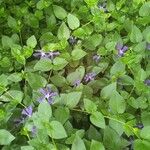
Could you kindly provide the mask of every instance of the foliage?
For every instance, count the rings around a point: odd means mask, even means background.
[[[74,0],[0,0],[0,32],[1,36],[0,51],[0,148],[3,150],[103,150],[124,150],[122,149],[146,150],[150,150],[150,62],[150,1],[144,0]]]

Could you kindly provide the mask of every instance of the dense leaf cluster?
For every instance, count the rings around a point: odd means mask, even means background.
[[[0,148],[3,150],[104,150],[150,150],[150,48],[150,2],[147,0],[59,0],[0,0],[0,33],[1,37],[0,48]]]

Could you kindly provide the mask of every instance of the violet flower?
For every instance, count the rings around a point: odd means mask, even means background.
[[[150,43],[147,43],[146,45],[146,49],[149,50],[150,50]]]
[[[75,80],[75,82],[73,84],[74,87],[76,87],[80,85],[81,81],[82,80],[77,79],[79,80]]]
[[[141,123],[138,123],[138,124],[133,127],[135,127],[139,129],[145,128],[143,127],[145,126]]]
[[[50,105],[51,104],[53,103],[53,97],[57,96],[59,94],[57,92],[53,92],[50,88],[51,87],[47,87],[45,88],[41,88],[39,91],[43,96],[38,99],[38,102],[42,102],[46,99]]]
[[[150,86],[150,79],[147,79],[143,82],[148,86]]]
[[[23,109],[22,114],[26,116],[31,117],[32,116],[32,112],[33,110],[31,105]]]
[[[90,72],[92,73],[87,73],[84,78],[85,82],[88,82],[94,80],[96,76],[96,73]]]
[[[68,40],[69,44],[74,45],[77,43],[77,39],[75,37],[71,36],[70,37]]]
[[[122,57],[124,54],[128,49],[128,47],[127,46],[123,46],[122,44],[117,43],[116,48],[118,51],[118,56]]]
[[[52,60],[54,59],[54,57],[58,56],[61,54],[57,51],[49,52],[45,52],[42,50],[36,50],[36,53],[33,54],[34,56],[41,59],[44,58],[48,58]]]
[[[100,55],[97,54],[93,56],[93,59],[97,64],[100,60]]]
[[[98,3],[98,5],[97,5],[99,9],[105,11],[103,12],[107,12],[107,7],[106,9],[107,2],[106,1],[102,3]]]

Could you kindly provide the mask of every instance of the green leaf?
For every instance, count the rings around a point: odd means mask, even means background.
[[[10,132],[4,129],[0,129],[0,145],[9,145],[15,138]]]
[[[7,20],[8,22],[8,26],[13,29],[15,30],[19,30],[19,29],[16,19],[10,16],[9,15]]]
[[[49,119],[50,119],[52,115],[52,111],[51,107],[48,103],[47,101],[44,101],[40,103],[38,107],[38,114],[39,118],[40,118],[44,121],[49,121]]]
[[[139,15],[143,17],[146,16],[150,16],[150,2],[145,2],[142,6],[139,11]]]
[[[150,146],[150,142],[149,141],[137,139],[138,140],[135,140],[134,144],[133,147],[134,145],[134,150],[149,150]]]
[[[104,87],[101,91],[101,97],[105,99],[111,98],[112,94],[116,89],[116,82],[113,83],[108,85]]]
[[[3,48],[7,48],[5,49],[11,48],[12,44],[13,46],[13,42],[12,38],[7,37],[9,36],[2,36],[2,44]]]
[[[76,61],[77,60],[79,60],[84,57],[87,53],[81,49],[76,48],[72,51],[71,56],[72,54],[72,59]]]
[[[130,36],[130,41],[134,43],[137,43],[142,41],[143,40],[143,36],[139,28],[138,27],[134,25],[132,28],[132,30]]]
[[[22,76],[21,73],[11,73],[13,74],[9,75],[7,79],[13,82],[18,82],[22,80]]]
[[[96,126],[104,129],[105,127],[105,123],[104,116],[99,112],[93,112],[91,116],[90,117],[90,121]]]
[[[68,63],[64,58],[56,57],[53,61],[53,66],[54,64],[53,69],[56,70],[60,70],[64,68]]]
[[[143,139],[150,140],[150,126],[145,126],[141,131],[140,135]]]
[[[69,28],[73,30],[79,27],[80,26],[80,22],[78,18],[75,16],[69,13],[67,17],[67,22],[69,26]]]
[[[56,119],[57,120],[63,124],[69,119],[69,109],[66,107],[60,107],[62,106],[59,107],[55,110],[54,115]]]
[[[90,8],[91,7],[97,5],[97,4],[99,0],[84,0],[87,4]]]
[[[92,140],[90,148],[90,150],[105,150],[104,145],[100,142],[93,140]]]
[[[50,78],[50,79],[53,84],[58,87],[63,87],[65,85],[66,81],[66,80],[63,76],[59,75],[55,75]]]
[[[124,99],[117,91],[113,91],[113,92],[110,98],[109,105],[110,108],[113,113],[124,113],[124,112],[126,108],[126,103]]]
[[[66,39],[66,40],[69,39],[70,35],[70,33],[69,29],[63,21],[62,23],[58,29],[58,31],[57,36],[59,40]]]
[[[26,79],[31,87],[33,89],[37,90],[42,87],[46,87],[45,86],[47,82],[45,78],[40,75],[39,75],[35,73],[27,73]]]
[[[145,38],[146,42],[150,43],[150,26],[146,27],[146,28],[143,32],[144,40]]]
[[[50,127],[47,132],[48,132],[48,135],[53,138],[56,139],[60,139],[68,137],[67,136],[66,132],[64,128],[60,122],[56,121],[51,121],[50,123]]]
[[[90,100],[85,98],[84,101],[84,107],[87,112],[92,114],[93,113],[97,111],[97,106],[94,102]]]
[[[85,68],[83,66],[79,66],[75,71],[76,72],[71,72],[69,75],[68,73],[67,80],[71,85],[73,85],[75,81],[80,80],[80,82],[83,78],[85,73]]]
[[[66,94],[65,98],[65,102],[66,106],[69,106],[67,107],[72,108],[76,106],[79,102],[82,95],[82,92],[71,92],[67,94]]]
[[[74,140],[72,145],[71,150],[86,150],[86,148],[84,143],[82,139],[77,135],[76,136]]]
[[[27,46],[28,46],[32,48],[35,48],[36,44],[37,46],[37,41],[34,35],[32,35],[29,39],[28,37],[27,44],[26,42]]]
[[[67,13],[64,8],[61,7],[56,5],[53,5],[53,9],[54,13],[57,18],[62,20],[67,17]]]
[[[34,147],[30,146],[21,146],[21,150],[35,150]]]
[[[46,71],[50,71],[52,68],[52,64],[51,60],[47,58],[47,60],[45,57],[44,59],[40,59],[35,65],[34,68],[35,70],[44,71],[42,72]]]

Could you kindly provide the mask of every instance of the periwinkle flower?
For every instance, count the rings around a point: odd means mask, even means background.
[[[106,9],[107,1],[106,1],[102,3],[98,3],[98,5],[97,5],[99,9],[105,11],[103,12],[107,12],[107,7]]]
[[[36,53],[33,54],[34,56],[41,59],[44,58],[48,58],[52,60],[55,59],[53,58],[60,55],[60,52],[56,51],[49,52],[45,52],[42,50],[36,50]]]
[[[147,43],[146,45],[146,49],[149,50],[150,50],[150,43]]]
[[[73,84],[74,87],[76,87],[80,85],[81,82],[82,81],[78,79],[76,80],[75,81]]]
[[[150,86],[150,79],[147,79],[143,82],[148,86]]]
[[[87,82],[94,80],[96,76],[96,73],[92,72],[91,73],[87,73],[84,78],[84,81]]]
[[[24,114],[27,118],[27,115],[29,117],[33,116],[32,115],[33,110],[31,105],[23,109],[22,114],[23,116]]]
[[[100,55],[97,54],[93,56],[93,59],[97,64],[100,60]]]
[[[50,105],[51,104],[53,103],[53,98],[59,94],[57,92],[53,92],[50,88],[51,87],[47,87],[45,88],[41,88],[39,91],[43,96],[38,99],[38,102],[42,102],[46,99]]]
[[[123,46],[122,44],[117,43],[116,48],[118,51],[118,56],[122,57],[124,54],[128,49],[128,47],[127,46]]]
[[[138,123],[138,124],[133,127],[135,127],[139,129],[141,129],[145,126],[141,123]]]
[[[71,36],[70,37],[68,40],[69,44],[71,45],[75,45],[77,43],[77,39],[75,37]]]

